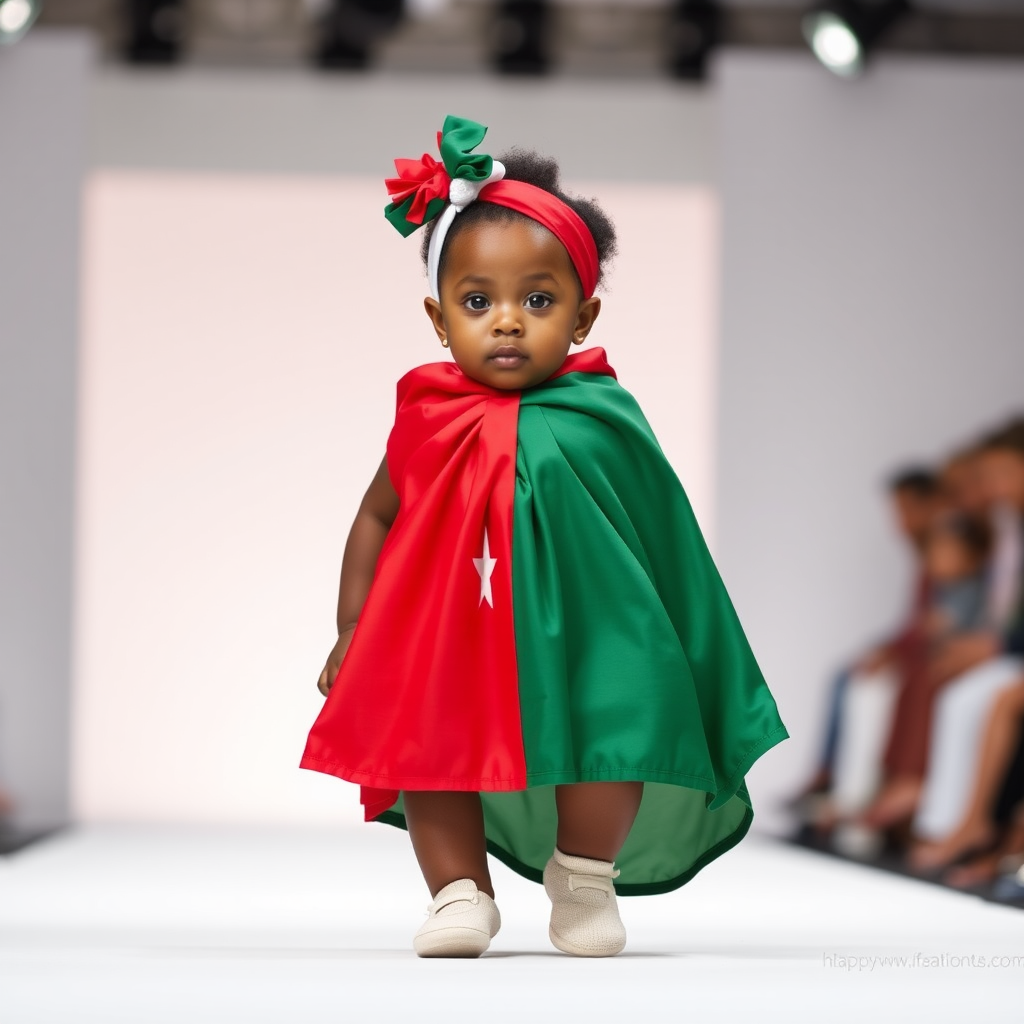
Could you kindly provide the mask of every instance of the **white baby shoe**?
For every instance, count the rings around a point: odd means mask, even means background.
[[[544,887],[553,904],[548,936],[558,949],[577,956],[613,956],[625,947],[626,934],[618,912],[613,881],[619,874],[612,862],[568,855],[556,848],[543,873]]]
[[[494,900],[484,892],[478,890],[475,882],[470,879],[458,879],[442,888],[427,909],[429,916],[414,937],[414,949],[419,957],[471,958],[480,956],[487,948],[500,927],[500,916]]]

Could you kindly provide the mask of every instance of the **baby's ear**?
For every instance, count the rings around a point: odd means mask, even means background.
[[[597,295],[582,301],[579,308],[573,334],[573,341],[577,344],[582,344],[590,332],[601,310],[601,300]]]
[[[444,344],[447,342],[447,332],[440,304],[435,298],[427,296],[424,300],[424,309],[434,328],[440,341]]]

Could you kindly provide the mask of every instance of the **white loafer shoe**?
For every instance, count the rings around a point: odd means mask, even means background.
[[[428,919],[420,928],[414,938],[414,950],[421,957],[473,958],[480,956],[487,948],[500,927],[500,916],[494,900],[478,888],[472,879],[458,879],[442,888],[428,908]]]
[[[544,887],[552,903],[549,937],[556,948],[573,955],[597,957],[615,955],[625,947],[626,933],[618,912],[613,880],[619,873],[611,862],[567,855],[556,848],[543,873]]]

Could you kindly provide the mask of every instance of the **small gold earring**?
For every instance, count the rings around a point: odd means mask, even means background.
[[[447,338],[441,338],[441,343],[443,347],[447,348],[449,347],[449,343]]]

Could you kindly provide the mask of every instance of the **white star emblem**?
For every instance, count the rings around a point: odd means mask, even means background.
[[[497,560],[490,556],[488,532],[485,526],[483,540],[483,550],[482,557],[472,559],[480,578],[480,598],[478,603],[482,604],[484,600],[493,608],[491,581],[491,575]]]

